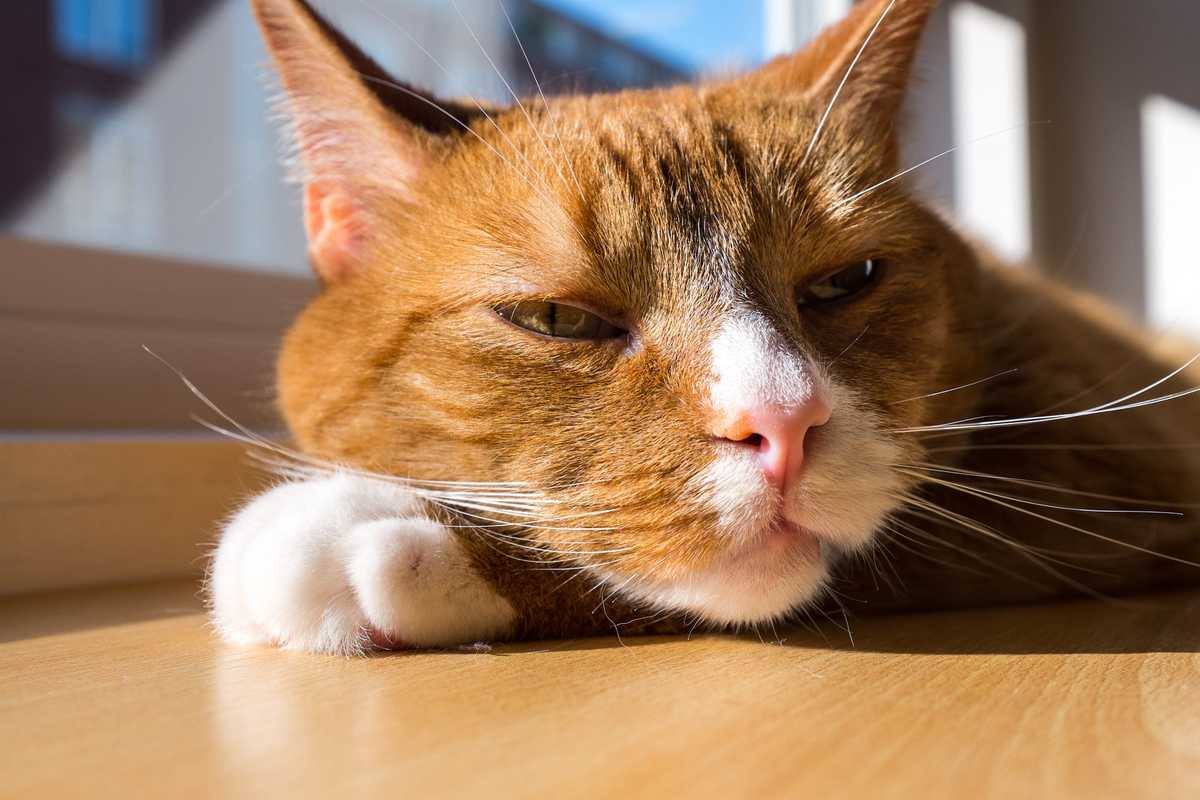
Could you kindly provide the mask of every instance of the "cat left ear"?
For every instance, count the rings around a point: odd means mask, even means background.
[[[811,101],[823,112],[830,107],[834,113],[870,127],[888,140],[892,150],[895,146],[894,132],[910,79],[913,63],[925,25],[937,0],[860,0],[842,20],[826,29],[801,51],[774,59],[744,79],[754,88],[778,94],[798,94]]]
[[[395,201],[415,201],[414,185],[424,168],[461,137],[465,127],[488,112],[477,104],[442,101],[392,79],[379,65],[334,28],[304,0],[252,0],[253,8],[285,93],[283,108],[292,125],[303,171],[305,219],[313,268],[325,282],[336,282],[359,271],[365,262],[363,250],[380,221],[380,208],[395,208]]]

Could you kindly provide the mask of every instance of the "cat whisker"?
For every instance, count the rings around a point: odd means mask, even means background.
[[[982,142],[992,138],[1022,129],[1026,129],[1039,125],[1049,124],[1049,119],[1016,125],[993,132],[948,149],[875,184],[864,189],[830,206],[829,212],[836,211],[858,200],[863,197],[959,150]]]
[[[1195,450],[1200,449],[1200,443],[1172,444],[1129,444],[1062,443],[1058,444],[988,444],[947,447],[927,448],[926,453],[949,453],[971,451],[1075,451],[1081,452],[1100,451],[1156,451]]]
[[[484,526],[479,526],[484,530],[495,540],[523,550],[572,558],[581,556],[616,555],[632,552],[635,548],[631,546],[616,548],[593,549],[585,546],[591,544],[586,542],[576,543],[579,547],[567,547],[567,543],[560,543],[563,547],[544,547],[530,544],[517,537],[506,536]]]
[[[466,514],[475,512],[492,513],[513,517],[515,521],[509,523],[510,527],[515,526],[533,530],[565,530],[595,532],[607,532],[615,529],[611,527],[592,527],[574,526],[566,528],[558,527],[546,527],[547,523],[561,522],[584,517],[598,516],[612,512],[611,508],[600,512],[586,512],[579,514],[547,515],[532,513],[517,513],[507,509],[486,506],[485,504],[475,504],[464,501],[440,499],[434,495],[423,495],[417,492],[418,496],[444,508]]]
[[[451,0],[451,4],[460,20],[477,46],[480,51],[515,102],[528,123],[554,168],[564,186],[569,187],[566,178],[554,156],[528,110],[503,73],[496,64],[461,11],[456,1]],[[499,5],[520,50],[525,55],[524,47],[506,10],[498,0]],[[529,71],[533,72],[531,64]],[[538,81],[534,75],[535,84]]]
[[[1111,515],[1124,515],[1162,517],[1183,517],[1183,511],[1160,511],[1149,509],[1081,509],[1083,507],[1058,505],[1053,503],[1041,503],[1037,500],[1015,497],[1011,494],[1005,494],[1001,492],[993,492],[975,487],[971,487],[977,492],[1023,505],[1032,506],[1053,511],[1071,511],[1077,513],[1111,513]],[[949,486],[950,482],[929,479],[941,486]]]
[[[781,646],[785,641],[780,637],[774,617],[768,620],[772,633],[772,641],[777,646]]]
[[[446,505],[447,500],[439,499],[439,492],[422,488],[419,481],[378,474],[344,466],[328,464],[267,440],[239,423],[223,411],[177,368],[146,347],[146,351],[170,369],[199,400],[220,417],[234,427],[233,431],[203,420],[197,421],[209,429],[233,439],[274,453],[292,462],[286,469],[292,474],[330,474],[343,473],[405,486],[418,496],[436,504]],[[513,506],[502,508],[457,499],[452,502],[460,511],[465,507],[478,511],[490,511],[534,518],[544,522],[559,521],[570,518],[569,514],[559,519],[536,512],[522,511]],[[568,528],[567,530],[606,531],[610,528]],[[596,516],[611,512],[607,511],[585,512],[585,516]],[[522,527],[538,529],[524,521]],[[563,530],[555,527],[546,530]]]
[[[967,567],[958,562],[937,558],[919,548],[923,547],[932,549],[940,545],[987,565],[986,559],[979,554],[940,539],[893,515],[883,529],[886,535],[885,543],[896,545],[913,555],[943,568],[954,571],[962,570],[983,576],[983,570]]]
[[[1080,399],[1096,391],[1101,387],[1114,379],[1135,363],[1137,359],[1130,357],[1121,366],[1110,372],[1103,378],[1084,389],[1070,396],[1037,411],[1033,416],[1042,416],[1063,407],[1068,406]]]
[[[600,603],[590,612],[594,615],[597,610],[603,609],[607,618],[608,615],[605,606],[607,601],[618,595],[630,583],[635,579],[636,575],[631,575],[615,587],[610,587],[607,594],[602,593]],[[615,624],[609,616],[609,621],[616,628]]]
[[[811,157],[825,128],[834,108],[844,89],[854,69],[857,65],[866,49],[896,4],[897,0],[891,0],[866,37],[844,74],[821,118],[807,148],[801,164],[806,165]]]
[[[1010,568],[981,552],[945,540],[911,523],[897,518],[896,521],[904,526],[907,531],[925,539],[931,547],[945,547],[979,564],[981,568],[975,569],[964,566],[961,562],[954,563],[948,562],[940,563],[944,567],[956,570],[965,570],[981,576],[986,575],[988,571],[1000,574],[1045,592],[1050,589],[1049,585],[1029,575]],[[952,530],[960,530],[963,526],[956,522],[928,512],[913,508],[906,508],[901,513],[934,525]],[[1034,557],[1068,555],[1054,551],[1044,551],[1040,547],[1027,552]],[[1007,548],[1017,547],[1017,543],[1005,537],[991,540]],[[1087,570],[1077,564],[1068,564],[1071,568],[1095,573],[1095,570]],[[1062,578],[1055,570],[1055,577]],[[931,559],[935,565],[938,561]]]
[[[1084,560],[1104,558],[1104,556],[1072,550],[1065,550],[1027,544],[1007,536],[995,528],[965,515],[938,505],[928,498],[909,493],[897,498],[916,507],[905,508],[899,513],[905,513],[944,525],[952,522],[954,526],[963,527],[977,533],[982,533],[978,528],[969,526],[980,526],[992,532],[988,537],[995,541],[1002,542],[1009,548],[1022,550],[1026,554],[1072,569],[1102,575],[1111,575],[1111,573],[1101,572],[1083,566],[1079,561]],[[943,512],[931,517],[932,508],[925,508],[926,504]]]
[[[674,614],[674,610],[668,609],[664,611],[658,611],[638,617],[622,622],[616,623],[616,628],[628,627],[640,624],[646,627],[658,623]]]
[[[388,85],[411,96],[415,96],[447,114],[452,119],[470,131],[507,165],[533,189],[539,196],[553,207],[561,207],[548,195],[548,187],[543,183],[543,190],[539,190],[534,186],[529,173],[523,173],[508,159],[502,156],[497,149],[489,144],[471,128],[436,104],[404,87],[393,82],[367,76],[363,76]],[[395,20],[365,0],[359,0],[360,4],[367,8],[394,27],[422,52],[433,64],[447,76],[451,75],[448,69],[436,58],[414,37],[402,26]],[[480,113],[508,145],[516,156],[532,171],[532,165],[512,140],[480,102],[472,98],[471,102],[476,106]],[[582,238],[583,234],[568,216],[567,220]],[[467,25],[468,30],[474,38],[474,31]],[[484,50],[485,57],[492,61]],[[536,170],[532,174],[536,175]]]
[[[1006,419],[1003,415],[995,414],[980,415],[952,421],[942,424],[947,426],[970,425],[990,421],[1001,421]],[[923,444],[943,439],[962,438],[964,432],[954,429],[945,432],[935,433],[925,433],[917,434]]]
[[[588,541],[573,542],[533,543],[517,535],[501,532],[517,528],[523,530],[529,530],[528,526],[516,526],[483,517],[475,517],[487,524],[475,522],[461,525],[443,523],[445,527],[472,533],[481,539],[509,548],[525,552],[538,554],[542,556],[533,563],[546,563],[548,559],[561,559],[576,560],[601,555],[620,556],[628,553],[637,548],[633,546],[621,547],[595,547],[596,542]],[[465,517],[472,516],[451,510],[446,511]],[[564,531],[571,532],[571,528]]]
[[[585,197],[585,193],[576,173],[571,160],[562,142],[558,117],[552,111],[545,94],[541,83],[532,64],[513,22],[502,0],[498,0],[500,8],[511,31],[529,71],[545,111],[552,123],[552,131],[567,169],[571,176],[581,199]]]
[[[496,553],[509,560],[521,563],[535,565],[529,569],[533,571],[554,572],[571,572],[586,568],[577,565],[555,564],[544,558],[532,559],[523,558],[498,546],[486,537],[481,535],[480,540],[483,544]],[[602,567],[618,564],[620,559],[589,566]],[[579,554],[571,555],[572,559]]]
[[[551,590],[551,594],[555,594],[563,589],[568,585],[583,575],[586,574],[587,568],[586,566],[580,566],[572,570],[568,570],[571,574],[563,581],[557,585]]]
[[[429,482],[360,470],[344,465],[324,464],[265,440],[249,431],[245,435],[199,420],[205,427],[254,447],[266,448],[287,458],[313,463],[299,466],[294,463],[274,461],[252,453],[257,460],[272,465],[277,472],[296,478],[304,479],[341,473],[402,486],[428,502],[469,515],[474,519],[492,523],[499,527],[521,527],[532,530],[552,531],[609,532],[616,529],[603,526],[556,526],[548,524],[614,514],[617,509],[607,508],[562,514],[544,513],[541,508],[562,503],[521,489],[525,484],[518,482],[491,484],[484,482]],[[466,492],[450,492],[426,488],[430,483],[439,484],[480,486],[487,491],[483,495]],[[487,499],[495,486],[512,486],[514,491],[497,494],[494,499]],[[514,518],[507,522],[484,517],[486,512]]]
[[[217,433],[257,448],[262,448],[282,456],[290,462],[280,462],[254,455],[257,460],[293,477],[309,478],[340,473],[404,486],[416,495],[434,502],[441,501],[465,504],[469,501],[481,498],[492,501],[471,503],[476,509],[546,517],[537,508],[554,503],[533,493],[517,489],[512,492],[493,494],[498,486],[477,481],[471,484],[487,489],[487,493],[451,492],[429,487],[427,482],[366,471],[343,465],[324,463],[283,447],[250,432],[243,433],[231,431],[203,420],[197,420],[199,424]],[[462,486],[468,482],[433,482],[434,484],[451,483]],[[520,486],[520,484],[507,483],[499,485]],[[587,512],[589,516],[605,512]]]
[[[430,495],[447,501],[462,500],[516,510],[534,511],[549,506],[558,505],[554,501],[537,497],[532,495],[507,493],[493,493],[488,490],[457,490],[431,489],[420,484]]]
[[[975,490],[995,497],[1026,505],[1048,509],[1078,513],[1175,517],[1179,518],[1184,516],[1183,512],[1146,509],[1124,509],[1075,507],[1043,502],[1026,498],[1019,497],[976,487],[970,487]],[[934,479],[917,470],[900,470],[905,474],[915,477],[919,476],[936,483],[940,483],[942,479]]]
[[[545,554],[559,557],[576,558],[581,556],[616,555],[629,552],[634,548],[588,549],[566,549],[533,545],[524,542],[517,538],[500,535],[494,531],[490,531],[484,526],[461,526],[476,528],[487,531],[487,535],[496,541],[523,551]]]
[[[1032,416],[971,423],[949,423],[937,425],[893,429],[891,433],[936,433],[1005,428],[1054,422],[1111,413],[1123,412],[1151,406],[1200,393],[1200,387],[1193,387],[1161,396],[1135,402],[1129,402],[1175,377],[1200,360],[1200,353],[1181,367],[1159,380],[1144,388],[1113,401],[1081,411],[1039,416]]]
[[[972,388],[1015,373],[1020,372],[1019,368],[1012,368],[987,377],[952,388],[942,390],[890,403],[888,405],[900,405],[931,398],[945,395]]]
[[[1151,503],[1175,509],[1200,509],[1200,503],[1181,503],[1137,498],[1125,496],[1099,493],[1059,486],[1054,484],[1033,480],[982,472],[958,467],[947,466],[924,462],[911,464],[891,464],[890,466],[931,473],[947,474],[962,477],[971,477],[1023,486],[1061,494],[1117,502],[1136,504]]]
[[[512,97],[531,128],[534,134],[549,157],[561,181],[566,186],[566,180],[527,109],[507,79],[492,58],[461,11],[456,0],[450,0],[451,5],[459,19],[478,48],[501,82]],[[519,155],[532,170],[532,164],[518,151]],[[510,140],[510,145],[517,152],[514,144]]]
[[[419,479],[399,477],[380,473],[366,473],[382,480],[412,483],[433,489],[462,487],[469,491],[474,488],[491,492],[500,492],[499,497],[522,499],[526,498],[547,504],[553,501],[537,499],[541,497],[525,482],[454,481]],[[283,466],[286,462],[273,460],[259,453],[252,452],[252,457],[268,466]],[[332,463],[328,465],[330,470],[337,471],[347,469],[342,465]],[[211,431],[213,426],[207,426]]]
[[[1068,586],[1087,595],[1098,598],[1103,596],[1083,583],[1069,576],[1052,566],[1056,564],[1066,568],[1087,572],[1094,572],[1075,563],[1067,562],[1039,550],[1010,539],[992,528],[969,518],[943,508],[934,503],[909,495],[906,501],[915,507],[996,542],[1002,543],[1033,565]]]
[[[886,574],[880,566],[881,563],[895,574],[892,559],[892,555],[887,546],[889,542],[881,535],[874,537],[869,546],[850,552],[847,557],[865,566],[870,577],[875,591],[879,592],[881,579],[895,594],[897,587],[892,581],[892,576]]]
[[[841,352],[824,367],[826,371],[830,370],[836,364],[862,340],[870,329],[869,323]]]
[[[1015,503],[1005,501],[994,495],[959,483],[925,476],[925,480],[952,490],[982,499],[1011,510],[1066,529],[1071,530],[1102,541],[1148,555],[1189,566],[1200,568],[1200,563],[1157,551],[1105,535],[1023,507]],[[919,472],[910,474],[919,477]]]
[[[452,492],[429,486],[420,479],[406,478],[363,470],[341,464],[325,463],[259,438],[248,438],[202,420],[196,420],[204,427],[252,447],[266,449],[299,463],[278,462],[251,451],[251,457],[276,471],[295,477],[309,478],[345,474],[385,483],[403,486],[417,495],[427,499],[448,498],[471,498],[476,496],[468,492]],[[550,504],[538,495],[524,490],[515,490],[498,495],[499,499],[491,504],[506,510],[517,511],[523,510],[531,514],[537,514],[540,506]],[[492,488],[480,482],[479,486],[491,492]]]
[[[431,99],[398,83],[375,76],[358,73],[363,80],[380,84],[402,93],[423,103],[440,112],[477,140],[510,169],[538,196],[554,207],[558,207],[558,203],[551,198],[544,183],[540,187],[535,185],[528,172],[518,169],[511,159],[483,137],[470,125]],[[504,131],[481,105],[476,103],[482,115],[508,144],[515,154],[532,170],[532,166]],[[582,234],[576,227],[577,233]]]
[[[843,617],[843,624],[839,624],[825,609],[822,605],[816,605],[815,609],[830,622],[830,624],[842,631],[847,635],[852,649],[856,647],[852,631],[849,620],[849,615],[840,594],[831,587],[827,587],[827,595],[838,605]]]

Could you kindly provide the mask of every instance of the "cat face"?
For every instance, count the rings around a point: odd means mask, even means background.
[[[776,617],[820,591],[834,556],[864,549],[908,488],[891,467],[923,460],[920,443],[893,430],[965,414],[971,393],[923,397],[972,374],[963,346],[974,265],[968,251],[942,223],[892,183],[873,189],[896,172],[894,120],[927,2],[866,3],[806,51],[739,80],[661,90],[560,98],[508,110],[441,104],[464,128],[416,107],[412,90],[362,78],[377,68],[299,3],[262,0],[257,9],[283,76],[306,174],[306,210],[313,260],[326,288],[289,333],[280,364],[280,399],[290,426],[305,450],[376,471],[431,480],[497,482],[521,486],[520,509],[498,489],[479,488],[460,511],[466,521],[484,526],[516,522],[525,552],[582,566],[626,595],[728,624]],[[872,37],[841,91],[837,89],[868,35]]]

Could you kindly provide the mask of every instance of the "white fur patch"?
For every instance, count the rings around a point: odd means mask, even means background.
[[[470,562],[452,533],[436,522],[422,517],[412,495],[396,485],[345,475],[284,484],[260,495],[234,517],[222,535],[209,578],[213,621],[220,634],[229,641],[247,644],[273,644],[286,649],[345,654],[360,653],[369,646],[369,631],[373,629],[392,640],[415,646],[444,646],[494,638],[508,632],[516,615],[509,603],[473,572]]]
[[[880,431],[881,421],[846,388],[829,381],[820,389],[836,412],[826,422],[801,479],[789,482],[783,500],[767,482],[753,452],[717,442],[715,459],[690,482],[683,500],[703,503],[718,514],[718,534],[729,544],[728,554],[707,567],[662,580],[619,574],[601,574],[606,583],[627,599],[661,608],[689,611],[712,623],[734,625],[773,620],[812,600],[823,588],[827,575],[827,559],[832,551],[853,551],[868,545],[889,512],[898,505],[897,494],[904,488],[898,476],[888,465],[903,460],[901,449]],[[800,357],[790,352],[764,320],[751,314],[729,320],[712,343],[714,382],[711,393],[715,410],[733,414],[762,403],[782,406],[807,400],[816,384]],[[783,546],[756,550],[779,516],[814,537],[819,550]]]
[[[768,622],[783,616],[815,598],[824,589],[827,567],[822,556],[812,550],[776,550],[765,548],[760,552],[745,556],[734,555],[705,569],[692,571],[674,580],[659,580],[600,573],[608,584],[617,588],[622,597],[657,608],[691,612],[711,624],[735,626]]]
[[[766,319],[756,312],[747,311],[728,317],[711,343],[711,368],[715,380],[710,389],[711,405],[720,413],[733,414],[748,408],[774,406],[787,409],[800,405],[812,395],[815,386],[804,361],[789,348]]]
[[[775,516],[775,501],[778,497],[767,481],[755,454],[740,448],[730,448],[731,452],[721,454],[691,479],[685,492],[685,497],[698,499],[718,514],[718,532],[736,542],[755,534]]]

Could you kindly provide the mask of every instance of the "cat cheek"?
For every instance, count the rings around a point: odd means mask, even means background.
[[[305,186],[304,205],[305,223],[309,244],[309,250],[315,271],[325,282],[336,283],[349,277],[360,269],[363,259],[363,217],[365,212],[361,204],[342,191],[328,189],[320,183],[314,182]]]

